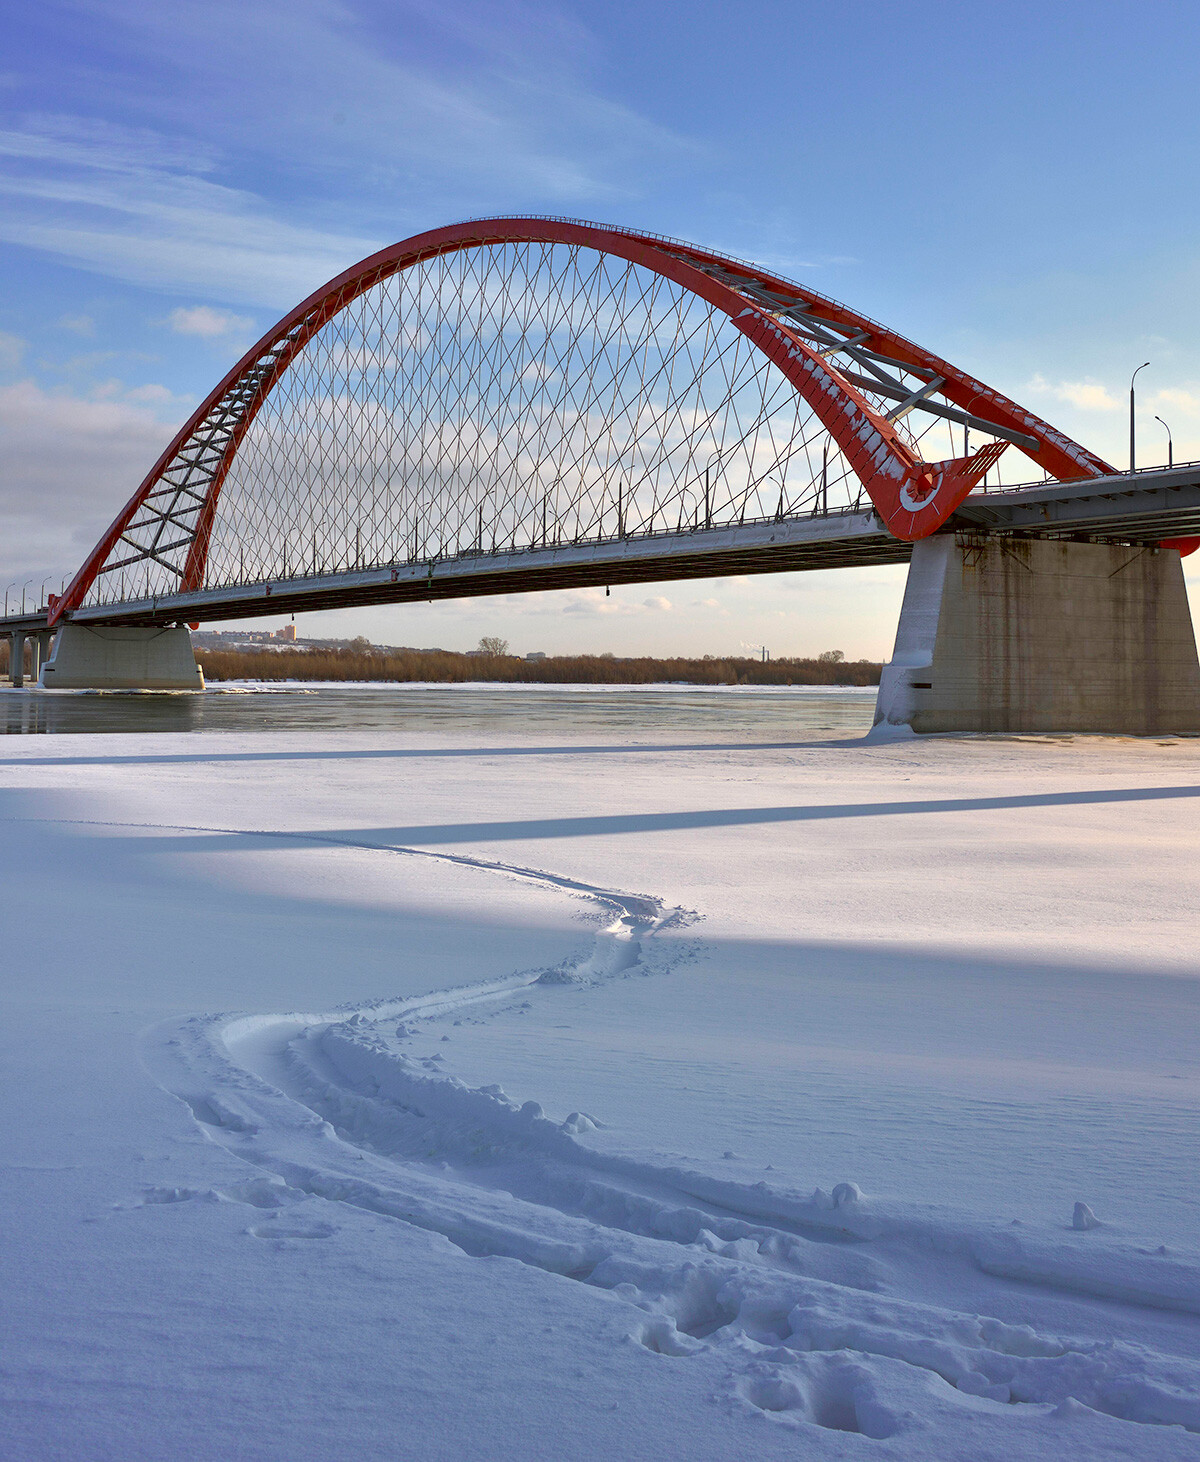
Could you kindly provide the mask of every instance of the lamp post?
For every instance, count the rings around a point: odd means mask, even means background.
[[[1171,431],[1167,423],[1161,417],[1156,414],[1155,419],[1163,425],[1168,437],[1168,467],[1173,467],[1173,440]]]
[[[1135,471],[1136,444],[1135,433],[1135,391],[1134,384],[1136,377],[1140,370],[1146,368],[1150,363],[1146,362],[1136,368],[1131,377],[1130,392],[1130,465],[1129,470],[1131,474]]]
[[[713,499],[712,492],[711,469],[713,463],[717,462],[719,468],[720,459],[723,454],[723,449],[717,449],[710,453],[705,466],[704,504],[705,508],[704,519],[705,528],[711,528],[713,512],[712,507]]]

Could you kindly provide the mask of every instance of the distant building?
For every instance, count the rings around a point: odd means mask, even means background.
[[[297,637],[296,627],[293,622],[282,627],[278,630],[274,632],[273,638],[280,641],[295,642]]]
[[[535,662],[544,660],[546,656],[545,652],[528,652],[524,657],[526,661]]]

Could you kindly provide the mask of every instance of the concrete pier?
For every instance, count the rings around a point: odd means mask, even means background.
[[[924,539],[915,545],[892,660],[884,667],[876,709],[876,725],[907,726],[917,733],[1075,731],[1141,735],[1200,731],[1200,668],[1179,553],[1171,549],[947,534]]]
[[[67,622],[58,631],[51,657],[42,669],[40,683],[45,689],[168,689],[203,690],[203,675],[195,660],[187,628],[180,626],[161,628],[118,627],[91,628]]]
[[[37,684],[41,667],[49,658],[55,634],[50,631],[22,631],[13,631],[6,636],[9,643],[9,679],[14,688],[22,688],[25,682],[25,649],[29,647],[31,664],[28,678]]]
[[[16,688],[24,687],[24,665],[26,636],[24,632],[18,631],[9,635],[9,676],[11,684]]]

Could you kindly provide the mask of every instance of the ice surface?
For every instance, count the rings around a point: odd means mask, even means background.
[[[1200,1452],[1200,1223],[1193,1184],[1197,1129],[1196,824],[1200,743],[1069,737],[779,744],[599,741],[506,726],[501,741],[483,731],[29,738],[5,744],[0,762],[0,863],[5,891],[2,1210],[5,1322],[0,1451],[20,1459],[597,1458],[1195,1458]]]

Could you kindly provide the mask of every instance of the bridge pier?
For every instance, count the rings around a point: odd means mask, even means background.
[[[49,658],[54,638],[53,632],[45,631],[41,632],[13,631],[8,636],[10,646],[9,661],[9,680],[14,688],[22,688],[26,678],[24,669],[25,645],[29,644],[31,661],[29,679],[36,684],[39,680],[40,670]]]
[[[24,680],[24,658],[26,635],[23,631],[15,631],[9,637],[9,677],[13,688],[23,688]]]
[[[131,627],[88,627],[68,622],[59,628],[51,657],[41,670],[40,684],[47,689],[159,689],[203,690],[203,675],[196,662],[186,626],[153,628]]]
[[[1179,553],[1173,549],[996,536],[938,534],[915,544],[891,663],[884,667],[876,706],[875,727],[909,727],[916,733],[1076,731],[1143,735],[1200,731],[1200,670]]]

